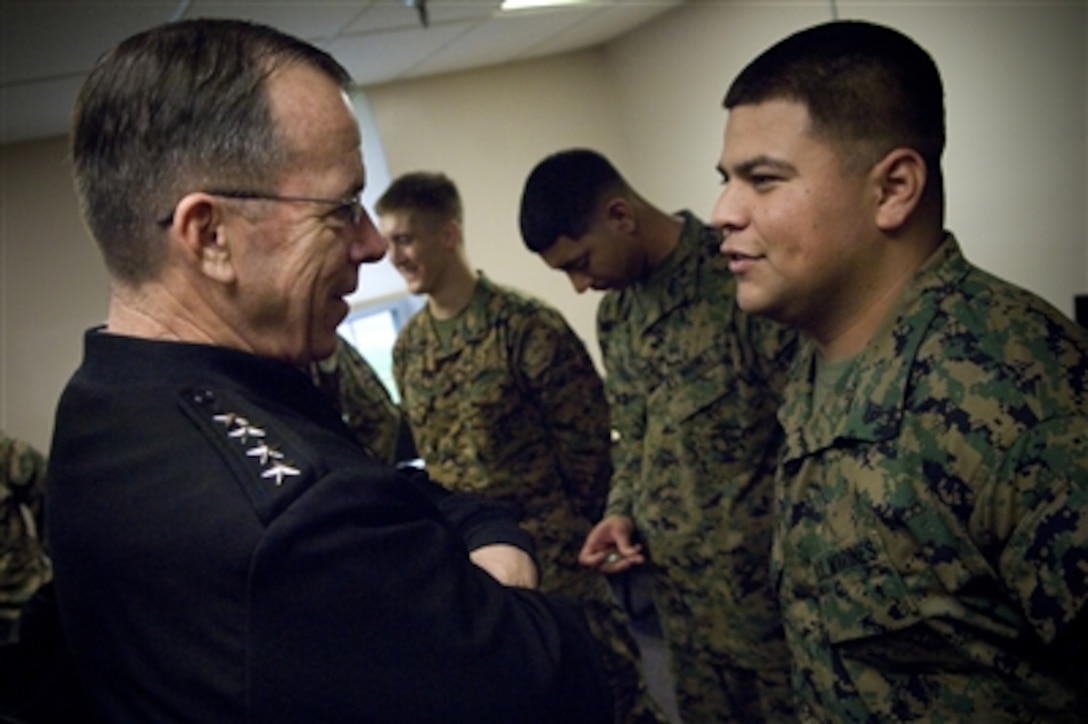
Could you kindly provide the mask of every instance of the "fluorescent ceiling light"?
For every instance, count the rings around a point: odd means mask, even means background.
[[[499,10],[506,12],[510,12],[524,10],[543,9],[584,4],[588,4],[589,0],[503,0]]]

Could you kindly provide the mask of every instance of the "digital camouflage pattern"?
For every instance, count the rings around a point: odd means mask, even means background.
[[[46,461],[42,454],[28,444],[12,438],[0,432],[0,644],[15,635],[17,621],[22,607],[40,587],[51,580],[52,568],[39,533],[42,524]]]
[[[1040,299],[969,265],[950,236],[914,277],[904,296],[901,315],[858,356],[821,409],[812,409],[814,351],[804,353],[779,416],[788,435],[778,491],[781,499],[773,561],[805,720],[837,723],[888,721],[971,722],[1088,722],[1088,641],[1085,608],[1088,592],[1088,334]]]
[[[325,360],[311,364],[309,370],[314,383],[339,407],[344,421],[362,445],[377,458],[388,463],[395,463],[407,456],[405,449],[410,449],[410,440],[404,440],[409,436],[402,423],[402,415],[376,372],[353,345],[341,337],[338,339],[336,352]]]
[[[735,304],[735,281],[718,249],[721,234],[686,212],[678,249],[644,281],[603,296],[598,311],[598,331],[606,372],[605,382],[618,439],[608,513],[630,516],[648,552],[653,582],[652,594],[668,648],[680,713],[686,723],[789,721],[792,708],[788,684],[788,660],[779,613],[768,582],[772,527],[772,492],[775,455],[780,441],[774,416],[796,346],[796,334],[765,320],[742,313]]]
[[[481,493],[511,506],[524,529],[534,537],[541,574],[540,589],[580,602],[593,634],[603,645],[605,666],[614,692],[617,723],[663,721],[641,675],[636,644],[627,627],[627,620],[602,574],[580,567],[576,557],[592,523],[601,515],[611,471],[609,414],[599,376],[584,346],[557,311],[538,300],[494,284],[481,274],[471,302],[455,321],[448,348],[443,348],[428,307],[421,310],[403,327],[394,348],[394,376],[417,448],[432,479],[451,489]]]

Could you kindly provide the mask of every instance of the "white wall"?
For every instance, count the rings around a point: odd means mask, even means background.
[[[0,146],[0,428],[46,451],[51,433],[53,411],[62,386],[81,358],[83,330],[104,321],[108,294],[107,279],[98,252],[79,219],[67,161],[66,138]]]
[[[587,51],[541,61],[476,72],[449,75],[368,89],[367,93],[392,176],[420,170],[445,172],[459,186],[465,211],[465,239],[470,261],[493,279],[554,302],[597,355],[593,328],[597,293],[575,296],[564,276],[551,271],[523,246],[517,226],[517,213],[522,185],[531,167],[550,152],[571,144],[598,148],[621,164],[629,158],[627,142],[615,125],[616,92],[607,81],[602,51]]]
[[[832,18],[832,3],[812,2],[697,2],[673,10],[600,51],[370,89],[369,95],[393,175],[419,168],[443,169],[462,185],[469,217],[468,239],[475,263],[499,278],[546,297],[566,313],[578,332],[594,346],[591,308],[549,277],[555,273],[520,259],[515,214],[520,185],[531,166],[544,155],[567,146],[590,144],[608,154],[632,183],[652,201],[668,210],[685,207],[707,217],[718,192],[716,165],[726,116],[720,105],[729,82],[753,56],[788,33]],[[1041,294],[1068,315],[1072,313],[1072,295],[1088,290],[1086,242],[1086,13],[1084,2],[1031,2],[913,3],[874,0],[834,5],[839,19],[866,19],[895,26],[914,36],[936,59],[946,82],[949,141],[945,164],[949,200],[947,222],[975,263]]]
[[[391,181],[385,154],[377,128],[365,93],[360,91],[354,95],[352,99],[360,125],[367,178],[367,184],[363,194],[363,204],[373,216],[373,208],[378,198]],[[365,265],[360,272],[357,290],[347,299],[354,309],[371,301],[407,294],[407,288],[403,279],[386,257],[378,263]]]
[[[743,66],[768,46],[797,29],[831,19],[827,2],[726,2],[696,3],[672,13],[607,47],[608,66],[611,77],[629,82],[617,81],[622,105],[615,110],[626,135],[632,139],[655,139],[650,143],[633,143],[634,155],[625,173],[644,195],[666,209],[688,208],[706,219],[720,189],[716,167],[720,154],[725,118],[721,105],[729,81]]]
[[[893,3],[889,9],[872,9],[859,16],[891,23],[920,39],[937,59],[946,83],[948,140],[945,165],[948,201],[947,226],[957,234],[969,259],[987,269],[1037,292],[1070,315],[1074,293],[1088,291],[1084,276],[1086,230],[1083,210],[1086,196],[1085,153],[1085,124],[1084,3],[1021,2],[992,7],[983,15],[969,5],[956,3],[934,9],[932,18],[913,14]]]
[[[391,175],[420,169],[443,170],[458,182],[466,202],[466,236],[472,261],[495,279],[543,296],[562,310],[596,355],[593,329],[594,295],[576,296],[562,276],[549,270],[521,246],[515,213],[524,176],[542,156],[568,146],[585,145],[604,151],[647,198],[668,210],[685,206],[706,217],[718,191],[715,170],[725,116],[719,105],[730,80],[752,56],[790,31],[831,18],[830,2],[701,2],[696,0],[671,11],[605,48],[508,66],[369,88],[367,93]],[[914,36],[933,53],[945,77],[948,99],[948,221],[973,261],[1041,294],[1069,314],[1074,293],[1088,292],[1086,100],[1088,93],[1088,24],[1084,2],[1002,2],[919,3],[872,1],[837,4],[838,14],[892,24]],[[53,406],[65,379],[79,362],[80,332],[104,317],[106,290],[97,254],[79,224],[65,164],[63,138],[0,148],[0,427],[45,449],[48,444]],[[361,274],[361,287],[374,281],[371,268]]]

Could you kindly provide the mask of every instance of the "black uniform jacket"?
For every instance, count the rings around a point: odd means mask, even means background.
[[[467,547],[512,539],[505,514],[421,486],[366,455],[326,399],[302,372],[284,363],[220,347],[127,338],[92,329],[85,337],[85,358],[59,402],[50,461],[46,516],[60,612],[78,670],[101,716],[109,722],[605,722],[612,716],[606,686],[583,621],[566,606],[532,591],[504,587],[468,560]]]

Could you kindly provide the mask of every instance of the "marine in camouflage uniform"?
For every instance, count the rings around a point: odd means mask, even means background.
[[[399,334],[393,350],[393,371],[403,410],[418,451],[431,478],[449,489],[478,493],[510,506],[535,542],[542,591],[578,601],[600,648],[612,693],[617,724],[664,721],[641,672],[638,647],[628,627],[627,618],[603,575],[578,565],[579,546],[603,507],[611,471],[609,414],[601,380],[582,342],[556,310],[536,299],[495,284],[469,266],[460,225],[460,201],[454,185],[445,175],[420,173],[399,177],[377,202],[380,228],[390,244],[391,262],[405,278],[411,292],[428,295],[427,305],[409,320]]]
[[[46,462],[42,454],[26,443],[12,438],[0,432],[0,643],[7,642],[17,635],[17,622],[22,609],[38,589],[52,579],[52,568],[39,533],[42,521]]]
[[[771,565],[794,665],[794,684],[803,720],[837,724],[860,722],[1088,722],[1088,333],[1041,299],[970,265],[945,227],[945,191],[941,161],[946,139],[943,83],[934,60],[916,42],[892,28],[860,21],[836,21],[798,31],[757,56],[733,81],[722,104],[730,111],[718,166],[726,183],[713,214],[738,283],[738,304],[801,330],[805,340],[778,414],[786,436],[776,482],[777,514]]]
[[[602,574],[579,567],[576,554],[605,498],[610,470],[608,412],[599,378],[581,342],[555,310],[535,300],[491,283],[481,275],[472,302],[457,319],[448,347],[441,344],[428,309],[419,311],[402,330],[394,350],[394,373],[413,435],[431,478],[452,489],[479,492],[514,507],[523,527],[535,539],[541,571],[540,589],[580,601],[593,633],[609,648],[605,661],[616,698],[617,722],[660,721],[638,670],[637,646]]]
[[[358,350],[342,337],[338,339],[336,352],[330,358],[310,364],[309,372],[313,381],[339,407],[344,421],[364,447],[380,460],[393,464],[415,457],[410,433],[399,409],[392,399],[382,380]]]
[[[854,359],[820,407],[814,406],[814,349],[807,350],[779,416],[788,435],[781,477],[779,527],[773,558],[806,717],[821,721],[1088,722],[1088,615],[1088,334],[1039,299],[970,265],[950,236],[910,282],[897,320]]]
[[[576,291],[607,290],[598,307],[598,336],[606,369],[605,384],[617,437],[614,451],[615,468],[605,517],[595,525],[581,552],[582,563],[611,573],[644,570],[650,574],[650,590],[668,650],[679,712],[684,722],[789,722],[793,711],[787,651],[780,616],[769,581],[774,463],[781,437],[775,414],[797,344],[796,332],[737,310],[734,279],[718,250],[722,235],[687,212],[668,214],[640,196],[605,157],[592,150],[574,148],[549,155],[529,173],[522,196],[519,220],[524,244],[552,268],[566,273]]]
[[[649,553],[653,579],[652,594],[669,651],[680,713],[685,722],[749,721],[789,721],[791,708],[787,654],[779,613],[768,579],[772,524],[772,481],[779,434],[773,419],[797,341],[793,332],[738,310],[734,302],[734,282],[718,249],[721,234],[684,212],[680,241],[671,256],[639,283],[605,294],[598,309],[598,333],[607,373],[605,379],[614,427],[619,433],[616,462],[606,513],[631,517]]]

